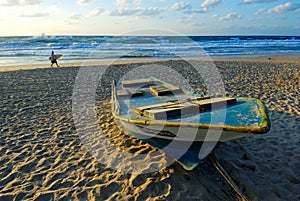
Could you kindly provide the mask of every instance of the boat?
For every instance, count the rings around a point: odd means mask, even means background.
[[[218,143],[245,137],[268,133],[271,126],[266,107],[261,100],[255,98],[243,97],[216,97],[207,95],[195,94],[193,92],[186,90],[152,77],[140,79],[132,80],[113,81],[112,86],[112,113],[116,121],[119,122],[124,132],[142,140],[157,148],[177,160],[185,170],[192,170],[199,165],[200,162],[211,153]]]

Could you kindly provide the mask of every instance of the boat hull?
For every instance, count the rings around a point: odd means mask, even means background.
[[[168,137],[160,137],[162,136],[155,137],[152,132],[148,133],[139,130],[142,128],[137,125],[130,123],[121,121],[120,123],[126,133],[139,139],[155,147],[160,151],[162,151],[177,161],[186,170],[193,170],[197,166],[198,166],[202,159],[208,156],[213,150],[220,141],[183,141],[175,137],[174,138]],[[204,142],[207,148],[203,149],[203,146]],[[159,131],[162,132],[169,132],[164,130]]]
[[[139,139],[157,148],[178,161],[182,167],[186,170],[192,170],[205,158],[210,154],[219,143],[242,137],[250,136],[248,135],[250,134],[240,133],[238,136],[236,132],[230,132],[212,128],[213,129],[201,129],[193,127],[173,127],[153,125],[146,125],[136,124],[125,121],[120,120],[119,123],[122,128],[126,133]],[[190,138],[186,138],[186,134],[190,134]],[[210,137],[214,135],[215,138]]]
[[[124,91],[125,86],[117,94],[117,85],[113,82],[112,101],[112,112],[115,118],[125,132],[154,146],[177,160],[185,170],[192,170],[207,156],[212,152],[216,145],[220,142],[225,142],[243,137],[252,136],[268,132],[270,128],[270,123],[265,106],[260,100],[253,98],[230,98],[224,97],[224,101],[220,98],[212,98],[199,99],[195,96],[191,96],[185,93],[175,96],[179,99],[174,99],[173,95],[166,92],[165,87],[156,86],[142,92],[134,93],[129,97],[129,92],[136,90],[130,88],[138,82],[127,82],[128,91]],[[213,108],[208,101],[218,101],[217,108]],[[180,92],[176,87],[170,86],[174,93]],[[197,108],[195,113],[195,103],[202,104]],[[174,108],[179,108],[179,113],[174,110]],[[160,92],[163,97],[158,97]],[[155,95],[151,94],[153,89]],[[148,82],[146,88],[150,86]],[[206,111],[202,111],[203,107]],[[224,105],[220,104],[223,101]],[[183,115],[182,111],[186,112]],[[160,115],[165,113],[167,115]]]

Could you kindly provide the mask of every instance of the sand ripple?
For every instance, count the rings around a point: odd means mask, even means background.
[[[109,100],[111,79],[119,77],[130,69],[139,65],[121,65],[108,69],[106,77],[100,81],[100,85],[97,89],[97,100],[96,108],[98,116],[98,127],[75,127],[72,114],[72,95],[74,83],[78,68],[41,69],[0,73],[1,108],[0,119],[1,130],[0,135],[0,200],[157,200],[235,200],[234,193],[213,167],[209,160],[204,160],[202,164],[192,172],[186,172],[176,163],[168,167],[152,173],[142,174],[130,174],[113,170],[109,164],[116,165],[120,156],[116,148],[106,149],[101,148],[101,138],[96,137],[90,139],[90,145],[98,151],[97,160],[88,151],[77,132],[81,129],[94,131],[99,128],[103,129],[106,139],[116,147],[124,151],[133,153],[137,156],[144,154],[147,162],[142,163],[140,167],[141,172],[145,171],[152,166],[158,167],[166,162],[167,158],[164,154],[159,152],[154,158],[146,157],[158,150],[139,140],[126,135],[118,129],[110,113],[110,105]],[[231,62],[220,61],[216,63],[223,77],[226,90],[229,95],[260,97],[266,103],[269,109],[273,127],[269,135],[238,140],[223,144],[216,149],[216,155],[229,173],[251,200],[298,200],[300,193],[299,184],[300,178],[299,165],[299,113],[299,77],[295,76],[299,70],[299,66],[292,64],[286,64]],[[186,77],[192,87],[200,92],[207,92],[205,86],[190,68],[182,61],[170,61],[159,63],[173,67]]]

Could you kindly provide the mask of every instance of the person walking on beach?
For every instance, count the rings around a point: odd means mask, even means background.
[[[55,56],[54,51],[52,51],[51,56],[51,67],[53,67],[54,62],[58,68],[59,66],[57,62],[56,55]]]

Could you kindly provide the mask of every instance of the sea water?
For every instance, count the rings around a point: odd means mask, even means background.
[[[52,36],[42,35],[40,36],[28,36],[0,37],[0,67],[4,66],[30,64],[48,64],[52,49],[57,54],[64,54],[60,61],[64,63],[70,62],[93,61],[109,59],[131,58],[138,59],[150,58],[153,59],[157,58],[188,57],[196,57],[205,54],[211,57],[247,57],[296,54],[300,54],[300,36]]]

